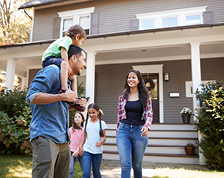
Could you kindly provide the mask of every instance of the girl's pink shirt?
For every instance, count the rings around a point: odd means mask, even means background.
[[[75,129],[72,127],[70,127],[69,130],[69,136],[71,141],[70,145],[70,149],[71,151],[79,153],[79,147],[84,136],[84,131],[83,127],[82,129]]]

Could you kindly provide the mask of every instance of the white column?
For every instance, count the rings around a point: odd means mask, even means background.
[[[192,77],[193,93],[197,92],[196,91],[196,89],[200,87],[201,81],[201,73],[200,56],[200,43],[198,42],[195,42],[191,43],[191,63]],[[197,101],[196,96],[194,93],[193,98],[193,109],[195,110],[197,107]],[[196,118],[197,117],[194,117],[194,121]]]
[[[16,59],[8,59],[7,62],[6,77],[6,82],[5,86],[7,89],[8,90],[13,90],[14,79],[15,71]]]
[[[195,42],[191,43],[191,63],[192,77],[193,92],[194,94],[197,88],[199,88],[200,91],[201,77],[201,73],[200,56],[200,42]],[[199,148],[199,165],[205,165],[205,158],[203,154],[201,153],[200,152],[200,146]],[[193,108],[194,112],[195,110],[198,106],[197,105],[197,101],[195,93],[194,95],[193,96]],[[201,138],[201,134],[198,130],[198,137],[200,143]],[[195,115],[194,117],[194,121],[196,119]]]
[[[87,61],[86,78],[86,97],[90,97],[89,102],[87,103],[92,103],[94,102],[95,86],[95,58],[96,52],[92,51],[88,51],[87,54]]]

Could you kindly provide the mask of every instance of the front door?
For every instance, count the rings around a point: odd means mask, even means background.
[[[148,73],[146,74],[142,74],[142,76],[148,90],[152,100],[153,119],[153,123],[159,123],[159,101],[158,103],[159,99],[159,83],[158,78],[159,80],[159,76],[156,72],[156,74]]]

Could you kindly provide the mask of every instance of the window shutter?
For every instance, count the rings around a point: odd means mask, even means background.
[[[134,20],[130,20],[130,27],[131,31],[135,31],[139,30],[139,19],[132,19]]]
[[[91,18],[90,33],[91,35],[98,34],[99,33],[99,29],[98,20],[99,22],[98,12],[94,12],[92,13],[91,14]]]
[[[207,11],[203,12],[203,23],[206,24],[213,24],[214,23],[213,16],[213,11]]]
[[[53,35],[53,39],[57,39],[60,38],[60,27],[61,23],[60,25],[61,21],[61,19],[62,18],[58,17],[54,19],[54,24]]]

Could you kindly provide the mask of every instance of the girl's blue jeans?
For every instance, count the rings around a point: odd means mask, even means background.
[[[79,155],[76,157],[72,157],[73,152],[71,150],[71,156],[70,165],[69,174],[69,178],[73,178],[73,175],[75,163],[76,159],[78,159],[80,164],[81,169],[83,170],[83,158]]]
[[[143,126],[136,126],[120,123],[117,134],[116,140],[119,154],[122,172],[121,173],[121,178],[131,178],[131,169],[133,166],[134,174],[134,178],[142,178],[142,162],[146,147],[147,147],[148,141],[148,136],[144,137],[141,137],[141,130]]]
[[[92,154],[88,152],[84,151],[83,156],[83,178],[90,178],[91,176],[91,166],[92,164],[93,177],[96,178],[101,178],[100,167],[101,166],[102,154]]]

